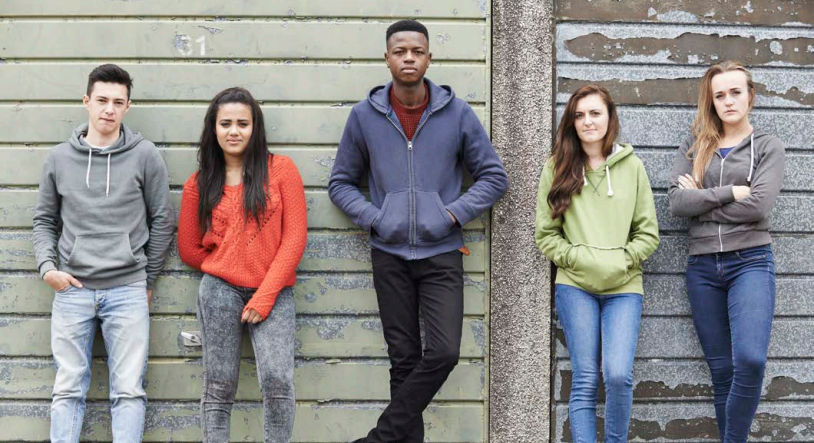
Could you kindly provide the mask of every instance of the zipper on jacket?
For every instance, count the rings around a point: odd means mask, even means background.
[[[415,196],[413,178],[413,145],[412,140],[408,140],[402,129],[392,120],[388,113],[387,118],[407,142],[408,158],[409,188],[409,211],[410,221],[408,234],[410,247],[411,258],[416,259],[416,254],[415,245],[416,229]],[[420,122],[413,135],[413,139],[416,137],[420,129],[429,118],[432,112],[428,111],[427,118]]]
[[[723,251],[722,232],[722,223],[717,223],[719,224],[718,229],[719,240],[720,248],[720,252],[725,252]],[[725,159],[725,157],[722,157],[721,162],[720,170],[719,183],[719,187],[723,186],[722,185],[723,175],[723,170]]]

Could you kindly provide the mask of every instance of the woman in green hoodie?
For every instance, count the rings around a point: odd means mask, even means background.
[[[703,77],[699,89],[698,109],[692,128],[692,136],[687,138],[676,153],[668,193],[672,213],[689,218],[689,256],[687,264],[686,280],[694,324],[712,376],[715,408],[721,440],[726,443],[746,442],[759,401],[770,337],[775,301],[775,271],[771,242],[769,216],[782,185],[785,160],[785,145],[775,137],[757,130],[751,125],[749,117],[755,98],[755,89],[750,72],[737,61],[724,61],[709,68]]]
[[[569,99],[559,126],[552,156],[544,167],[539,185],[535,235],[536,243],[545,256],[557,265],[555,303],[558,317],[564,331],[572,368],[572,379],[569,413],[574,443],[593,443],[596,439],[596,407],[599,379],[600,357],[606,394],[604,442],[626,442],[632,405],[633,365],[642,306],[642,262],[655,251],[659,243],[657,218],[650,184],[641,160],[633,154],[632,146],[615,144],[620,129],[614,102],[603,87],[588,85],[577,90]]]

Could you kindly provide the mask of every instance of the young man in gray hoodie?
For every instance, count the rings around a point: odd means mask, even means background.
[[[92,345],[97,324],[101,324],[108,357],[113,440],[119,443],[141,442],[147,401],[143,385],[147,360],[149,331],[149,305],[157,277],[163,266],[174,233],[174,219],[170,204],[167,169],[155,145],[121,123],[129,108],[132,80],[126,71],[112,63],[97,67],[91,72],[83,104],[88,111],[89,121],[75,129],[70,139],[52,149],[43,167],[34,219],[33,239],[38,268],[43,280],[56,291],[52,308],[51,345],[57,371],[52,397],[50,438],[52,442],[78,442],[85,410],[85,398],[90,382]]]

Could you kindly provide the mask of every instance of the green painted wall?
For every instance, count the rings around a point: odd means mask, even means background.
[[[30,241],[33,212],[41,166],[51,146],[68,138],[72,129],[87,118],[81,103],[90,69],[104,62],[117,62],[134,76],[133,107],[124,121],[159,146],[169,170],[175,208],[180,202],[182,184],[195,167],[195,146],[208,100],[221,89],[235,85],[247,87],[263,104],[272,151],[292,157],[303,175],[309,208],[309,241],[295,290],[298,317],[296,386],[298,398],[294,442],[342,442],[365,434],[388,401],[388,367],[372,282],[366,236],[332,205],[325,191],[336,147],[351,105],[365,96],[370,87],[390,79],[383,62],[385,28],[396,19],[412,17],[423,20],[430,30],[434,63],[428,74],[435,82],[453,85],[457,95],[469,101],[488,128],[490,109],[489,68],[490,25],[488,2],[477,0],[391,0],[293,1],[146,0],[136,1],[84,0],[44,0],[35,2],[5,2],[0,9],[0,317],[0,441],[43,441],[48,439],[50,392],[55,371],[50,356],[49,322],[53,293],[38,279]],[[178,333],[197,329],[194,313],[198,275],[180,262],[174,249],[158,285],[152,309],[151,347],[147,378],[149,400],[146,441],[200,441],[197,417],[202,369],[199,348],[184,347]],[[461,362],[424,416],[430,442],[482,442],[488,434],[488,217],[465,226],[467,243],[474,253],[464,261],[467,273]],[[247,340],[232,430],[232,440],[262,441],[259,396],[251,349]],[[85,441],[110,441],[107,376],[102,343],[98,335],[84,434]]]

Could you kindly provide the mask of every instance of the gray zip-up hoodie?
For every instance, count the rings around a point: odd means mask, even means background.
[[[785,162],[785,146],[778,138],[755,130],[752,135],[743,139],[724,159],[717,149],[704,176],[703,189],[679,189],[678,176],[691,173],[692,161],[686,157],[688,151],[695,141],[695,137],[688,137],[681,145],[675,157],[670,179],[668,194],[671,209],[674,215],[689,217],[689,254],[694,255],[733,251],[771,243],[769,216],[782,185]],[[732,186],[750,186],[752,195],[739,201],[735,201]]]
[[[151,290],[164,263],[174,232],[174,218],[170,202],[167,170],[161,155],[153,144],[122,124],[120,139],[113,145],[103,149],[92,148],[84,140],[88,127],[87,122],[74,130],[71,139],[53,148],[43,166],[34,218],[33,241],[40,275],[57,268],[74,276],[87,288],[104,289],[145,280]]]

